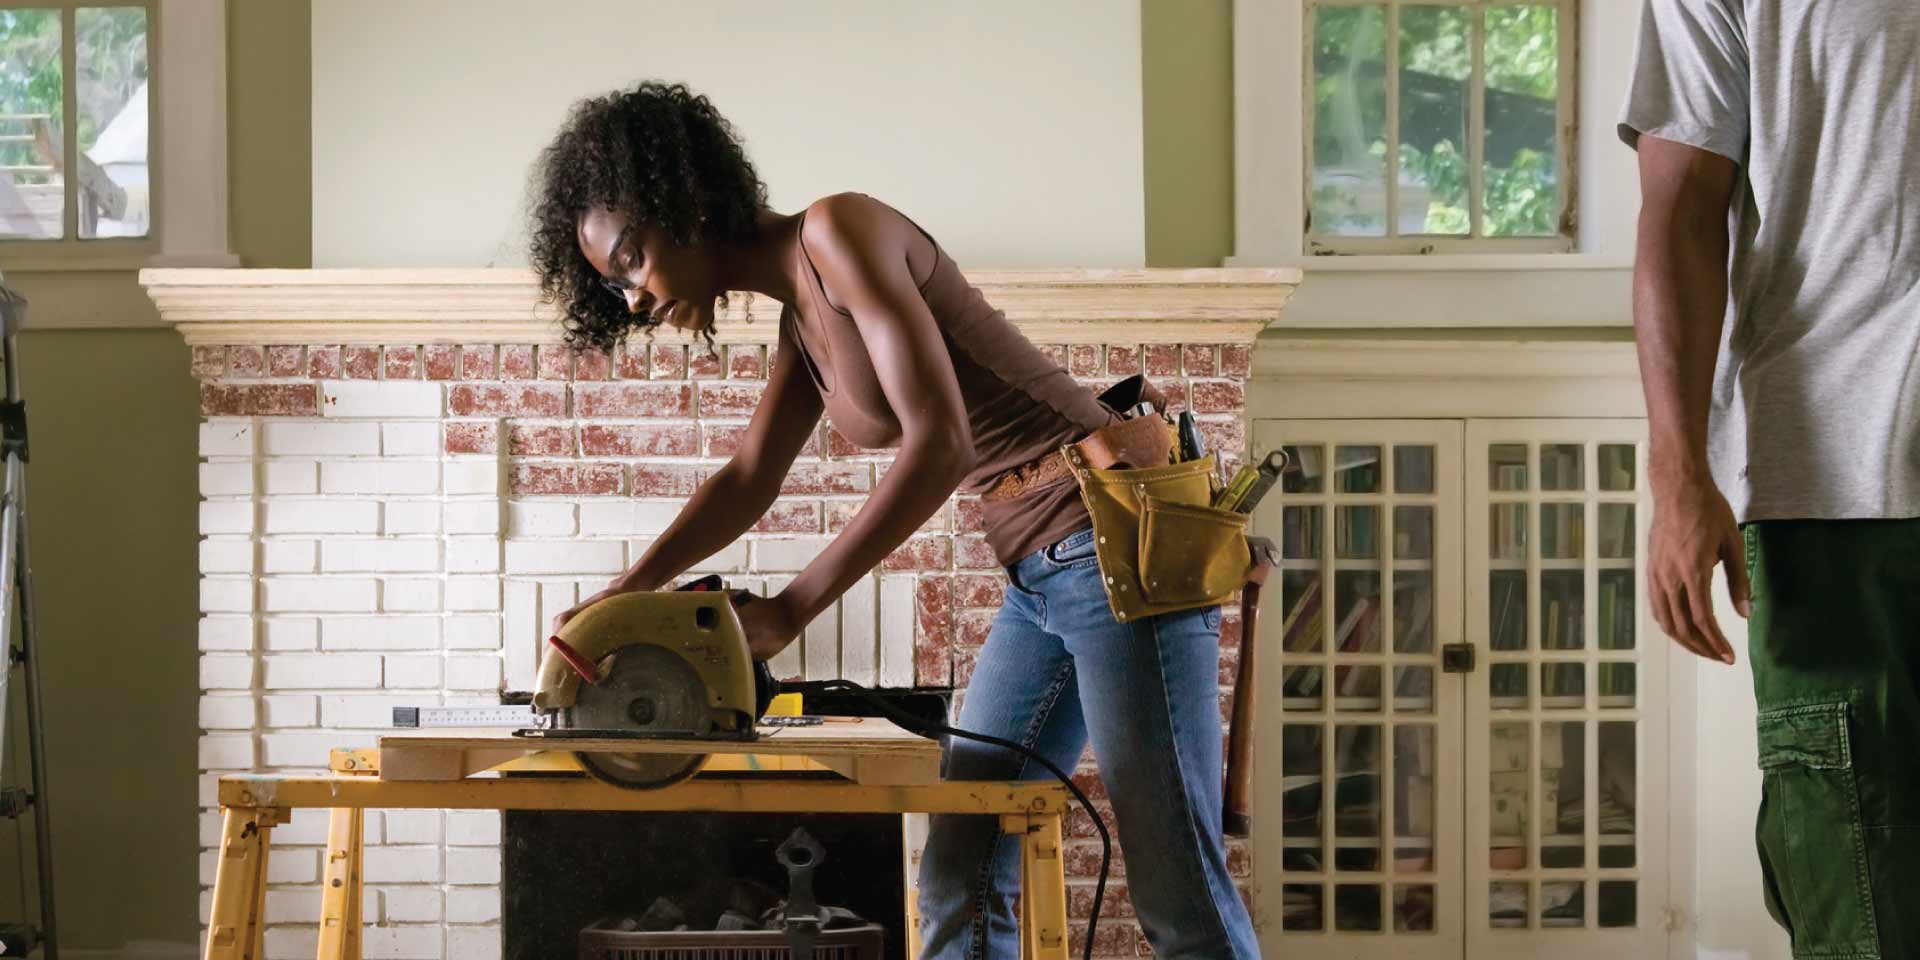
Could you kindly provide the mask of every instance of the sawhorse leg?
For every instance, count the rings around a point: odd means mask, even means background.
[[[286,820],[286,812],[274,808],[230,807],[223,809],[223,833],[215,880],[205,956],[206,960],[261,960],[264,952],[264,900],[271,829]]]
[[[1067,960],[1069,948],[1061,818],[1058,814],[1039,815],[1007,815],[1002,817],[1002,832],[1018,837],[1021,843],[1021,862],[1022,956],[1031,960]]]
[[[363,863],[363,835],[364,813],[361,808],[333,808],[331,812],[328,843],[323,880],[322,909],[317,955],[318,960],[361,960],[364,892]]]

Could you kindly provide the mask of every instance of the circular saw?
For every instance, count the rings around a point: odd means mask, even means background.
[[[757,721],[776,687],[766,666],[753,660],[734,608],[749,595],[728,593],[716,577],[701,580],[675,591],[626,593],[607,598],[580,612],[548,640],[532,705],[544,724],[522,734],[541,738],[600,741],[595,749],[575,749],[574,755],[589,774],[614,785],[636,789],[658,788],[683,781],[698,771],[710,754],[686,752],[685,741],[755,739]],[[607,740],[636,741],[632,752],[603,749]],[[675,741],[671,752],[645,749],[646,740]]]

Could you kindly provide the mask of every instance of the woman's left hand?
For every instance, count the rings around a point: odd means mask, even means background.
[[[736,611],[754,660],[768,660],[782,651],[796,638],[804,625],[800,623],[789,602],[779,595],[769,597],[758,597],[738,607]]]

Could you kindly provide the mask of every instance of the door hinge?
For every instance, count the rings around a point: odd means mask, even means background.
[[[1442,645],[1442,665],[1444,673],[1469,673],[1474,671],[1476,666],[1475,648],[1472,644],[1462,643]]]

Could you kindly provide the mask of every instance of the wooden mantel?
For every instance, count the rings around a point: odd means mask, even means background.
[[[540,303],[533,275],[523,269],[146,269],[139,276],[165,322],[177,327],[190,344],[295,344],[326,341],[440,343],[472,342],[541,343],[557,339],[554,307]],[[1249,342],[1278,317],[1303,275],[1290,267],[1230,269],[1139,269],[976,270],[967,274],[993,304],[1007,313],[1036,342],[1100,342],[1119,337],[1134,343]],[[735,297],[714,331],[719,343],[769,343],[775,340],[779,305],[766,297]]]

